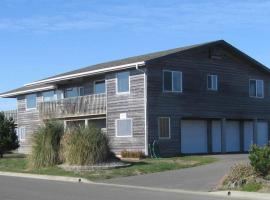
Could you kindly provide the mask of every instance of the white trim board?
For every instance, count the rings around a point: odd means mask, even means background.
[[[41,84],[48,83],[56,81],[72,79],[72,78],[76,78],[90,75],[102,73],[106,72],[119,70],[122,69],[130,68],[140,66],[146,65],[144,61],[141,62],[130,63],[128,64],[115,66],[102,69],[89,71],[85,72],[78,73],[67,75],[62,76],[53,78],[50,78],[34,82],[23,85],[26,86]]]

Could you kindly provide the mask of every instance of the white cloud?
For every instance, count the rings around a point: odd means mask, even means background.
[[[169,1],[156,3],[156,1],[151,1],[147,4],[142,3],[143,1],[135,3],[101,4],[103,3],[92,2],[92,4],[86,4],[85,9],[82,5],[86,1],[79,1],[79,3],[72,1],[67,4],[61,5],[68,10],[61,9],[57,12],[46,15],[43,14],[32,16],[16,18],[8,17],[0,19],[0,30],[16,30],[39,31],[51,32],[56,31],[109,29],[114,28],[128,29],[132,31],[151,31],[155,30],[164,31],[208,31],[218,30],[225,27],[229,27],[233,29],[242,28],[253,28],[255,27],[269,25],[270,12],[268,12],[270,8],[270,1],[223,1]],[[63,3],[64,1],[57,1]],[[8,2],[12,1],[4,0]],[[42,2],[48,2],[45,0]]]

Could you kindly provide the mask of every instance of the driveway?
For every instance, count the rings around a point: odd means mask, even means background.
[[[199,191],[209,191],[216,187],[220,180],[228,171],[235,163],[248,162],[248,155],[244,154],[232,154],[230,155],[215,155],[211,156],[220,159],[217,162],[210,164],[191,168],[169,171],[149,174],[129,177],[117,178],[104,181],[110,183],[114,183],[126,185],[142,186],[163,188],[174,189],[181,189]]]

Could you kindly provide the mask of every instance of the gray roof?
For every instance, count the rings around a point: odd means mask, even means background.
[[[228,47],[232,51],[251,62],[265,71],[270,72],[270,70],[265,66],[247,55],[231,45],[223,40],[216,40],[218,41],[214,41],[206,43],[193,45],[184,47],[178,48],[152,53],[127,58],[98,64],[93,65],[64,73],[53,76],[40,80],[38,81],[46,81],[47,79],[58,78],[59,78],[63,76],[71,75],[79,73],[90,72],[95,70],[99,70],[117,66],[139,62],[144,62],[152,60],[159,58],[176,53],[183,52],[200,47],[210,46],[220,44],[222,44]],[[10,95],[13,93],[18,92],[22,92],[27,91],[32,89],[36,89],[48,86],[48,84],[32,84],[34,85],[30,85],[19,88],[0,94],[0,97],[15,97],[15,95]]]

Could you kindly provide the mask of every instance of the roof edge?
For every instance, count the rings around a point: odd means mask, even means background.
[[[98,74],[107,72],[112,71],[113,71],[130,68],[134,67],[143,66],[145,65],[145,62],[143,61],[139,62],[138,62],[121,65],[109,67],[109,68],[102,69],[90,71],[78,73],[67,75],[62,76],[53,78],[50,78],[26,84],[23,86],[30,86],[42,84],[51,83],[57,81],[67,80],[75,78],[78,78],[90,75]]]
[[[57,87],[53,85],[51,85],[49,86],[41,87],[33,89],[24,90],[17,92],[9,92],[0,94],[0,97],[3,98],[10,98],[15,97],[19,95],[29,93],[43,91],[47,90],[54,89]]]

